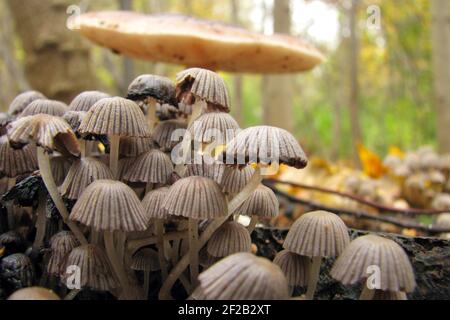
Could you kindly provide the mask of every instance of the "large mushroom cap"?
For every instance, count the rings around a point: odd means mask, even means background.
[[[46,114],[54,116],[62,117],[68,110],[68,106],[64,103],[59,101],[43,99],[39,99],[30,103],[23,111],[20,115],[20,117],[32,116],[39,114]]]
[[[220,261],[199,275],[200,288],[203,293],[203,298],[210,300],[279,300],[288,299],[288,288],[287,281],[283,273],[278,266],[266,259],[257,257],[249,253],[237,253],[226,258]]]
[[[404,250],[395,242],[389,239],[374,235],[366,235],[353,240],[336,261],[330,273],[332,277],[345,285],[349,285],[354,284],[368,277],[368,268],[372,266],[378,267],[380,272],[380,290],[397,292],[402,291],[409,293],[413,291],[416,285],[414,274],[411,264]]]
[[[36,154],[36,148],[32,145],[27,145],[22,149],[18,150],[14,149],[10,146],[9,142],[6,136],[2,136],[0,139],[0,175],[4,175],[10,178],[14,178],[20,175],[30,173],[38,169],[37,159]]]
[[[218,229],[216,231],[208,242],[207,247],[207,253],[214,257],[224,257],[240,252],[251,252],[251,243],[252,245],[250,234],[247,229],[242,225],[236,222],[232,221],[225,223]]]
[[[18,95],[11,103],[8,110],[8,113],[12,115],[17,115],[19,114],[32,102],[39,99],[46,99],[46,98],[42,93],[35,91],[28,91]]]
[[[91,12],[77,17],[76,29],[83,35],[95,43],[134,58],[193,66],[222,71],[260,73],[276,73],[299,72],[309,70],[324,61],[323,55],[315,48],[296,37],[281,35],[267,36],[217,22],[196,19],[179,15],[148,15],[131,12]]]

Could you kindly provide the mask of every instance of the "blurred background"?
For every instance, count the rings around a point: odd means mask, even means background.
[[[243,127],[265,123],[285,128],[294,133],[308,153],[333,161],[342,160],[358,164],[358,143],[384,157],[393,146],[401,150],[414,150],[423,145],[430,145],[442,152],[450,152],[450,66],[448,62],[450,55],[450,16],[448,0],[345,0],[110,0],[85,0],[77,2],[73,0],[1,0],[0,6],[0,111],[5,111],[13,98],[20,92],[31,88],[41,91],[48,97],[68,102],[81,91],[96,89],[117,95],[124,95],[128,85],[136,76],[145,73],[153,73],[172,77],[184,67],[129,60],[90,43],[65,27],[70,6],[77,6],[82,12],[100,10],[133,10],[148,13],[178,13],[228,22],[267,34],[275,32],[285,33],[304,38],[319,48],[327,57],[326,63],[307,73],[284,76],[270,76],[223,74],[227,81],[233,98],[233,114]]]

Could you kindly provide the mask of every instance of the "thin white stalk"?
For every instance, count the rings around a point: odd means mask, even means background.
[[[162,281],[164,282],[166,279],[168,275],[168,268],[167,263],[165,258],[164,241],[164,220],[162,219],[155,219],[155,234],[157,238],[157,246],[159,261],[160,264]]]
[[[87,141],[83,139],[79,139],[80,153],[81,157],[83,158],[87,157],[87,150],[88,146],[87,145]]]
[[[151,133],[154,129],[159,120],[157,116],[156,115],[156,100],[152,99],[148,99],[151,100],[147,103],[148,105],[147,114],[147,118]]]
[[[116,135],[110,135],[109,137],[108,135],[110,146],[110,168],[116,180],[118,177],[118,169],[120,145],[120,136]]]
[[[199,267],[199,248],[198,241],[199,243],[198,228],[198,221],[194,219],[189,218],[188,227],[189,247],[189,251],[188,253],[190,257],[190,271],[191,281],[192,287],[196,287],[198,283]]]
[[[147,300],[148,300],[149,291],[150,281],[150,271],[146,271],[145,269],[144,274],[144,299]]]
[[[78,240],[82,245],[88,244],[88,242],[83,234],[79,228],[74,222],[69,220],[69,213],[58,190],[51,171],[50,160],[49,156],[42,147],[38,147],[37,150],[38,163],[41,175],[48,192],[60,214],[64,223],[68,226]]]
[[[306,295],[306,300],[313,300],[320,274],[320,269],[322,258],[320,257],[313,257],[312,260],[310,267],[308,279],[308,283]]]
[[[147,237],[145,238],[132,240],[128,241],[128,251],[132,254],[133,254],[141,248],[146,246],[153,245],[157,243],[157,237],[155,236],[150,236],[152,237]],[[186,230],[184,231],[177,231],[169,233],[164,234],[164,241],[166,241],[179,240],[187,237],[187,232]]]

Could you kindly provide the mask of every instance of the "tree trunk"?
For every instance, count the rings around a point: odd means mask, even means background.
[[[434,81],[435,99],[437,118],[437,135],[440,151],[446,153],[450,153],[450,68],[448,60],[450,56],[450,6],[448,0],[431,0],[432,20],[432,39],[433,53]]]
[[[273,75],[269,76],[264,76],[262,86],[263,90],[262,94],[263,116],[264,124],[283,128],[291,132],[292,132],[294,127],[293,106],[292,76],[286,75]],[[291,30],[291,17],[290,0],[275,0],[273,12],[274,22],[274,32],[279,33],[284,33],[289,34]]]
[[[80,92],[89,89],[95,88],[96,80],[90,64],[90,52],[88,47],[77,34],[66,27],[66,22],[69,17],[66,13],[67,8],[74,4],[72,0],[53,1],[49,0],[29,0],[25,1],[7,0],[8,5],[14,18],[17,32],[21,39],[26,53],[25,64],[27,79],[33,88],[42,92],[48,97],[68,102]]]
[[[234,94],[233,99],[233,109],[234,117],[241,127],[244,127],[243,106],[243,79],[242,75],[235,75],[233,79]],[[238,26],[240,25],[239,12],[239,0],[231,0],[231,20],[234,25]]]

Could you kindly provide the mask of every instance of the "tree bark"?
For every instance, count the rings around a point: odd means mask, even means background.
[[[265,124],[282,128],[292,132],[294,128],[293,103],[292,76],[286,75],[272,75],[263,77],[262,90],[263,119]],[[274,33],[284,33],[289,34],[291,31],[291,15],[290,0],[275,0],[274,3],[273,13],[274,23]]]
[[[450,56],[450,5],[448,0],[431,0],[432,22],[432,39],[433,53],[434,81],[435,99],[437,118],[437,136],[439,147],[441,152],[450,153],[450,68],[448,60]]]
[[[89,48],[76,33],[69,30],[65,25],[69,17],[66,13],[67,8],[74,3],[70,0],[61,0],[57,1],[45,0],[29,0],[25,1],[7,0],[6,2],[10,9],[15,21],[16,30],[21,39],[26,53],[25,62],[25,68],[28,81],[33,88],[44,93],[47,97],[69,102],[80,92],[96,87],[96,80],[90,62],[90,53]]]

